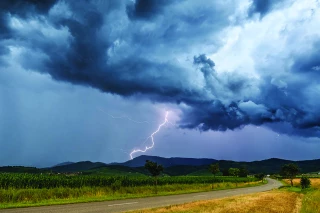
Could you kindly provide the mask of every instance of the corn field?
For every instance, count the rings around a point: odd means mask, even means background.
[[[121,182],[121,186],[128,187],[143,186],[154,185],[154,178],[150,177],[116,176],[83,175],[70,176],[62,175],[38,174],[24,174],[0,173],[0,188],[3,189],[15,188],[18,189],[35,189],[65,187],[71,188],[92,187],[105,187],[110,186],[118,180]],[[229,182],[250,182],[257,180],[254,178],[224,177],[215,177],[205,176],[201,177],[183,176],[176,176],[172,177],[158,177],[158,185],[177,184],[197,184]]]

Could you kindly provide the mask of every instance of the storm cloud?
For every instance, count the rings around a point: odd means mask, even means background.
[[[309,0],[307,4],[299,1],[249,1],[151,1],[146,0],[126,1],[28,1],[0,1],[0,62],[2,67],[8,66],[8,61],[12,61],[26,71],[48,74],[55,80],[95,88],[103,92],[120,95],[126,97],[132,96],[161,103],[175,103],[182,112],[179,124],[181,128],[224,131],[242,128],[247,125],[264,125],[277,132],[308,137],[320,137],[320,88],[319,84],[320,64],[320,34],[317,28],[320,18],[320,6],[318,1]],[[259,18],[252,15],[259,13]]]

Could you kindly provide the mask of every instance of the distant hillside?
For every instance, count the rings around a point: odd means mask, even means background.
[[[320,159],[315,160],[293,161],[274,158],[265,160],[248,162],[240,162],[224,160],[207,159],[207,158],[202,159],[190,158],[165,158],[154,156],[147,156],[143,155],[123,163],[117,163],[107,164],[100,162],[96,162],[84,161],[75,163],[67,162],[54,166],[50,168],[40,169],[33,167],[10,166],[4,167],[0,167],[0,172],[13,172],[26,173],[55,172],[63,173],[66,172],[81,172],[85,174],[114,175],[150,175],[144,167],[145,161],[148,160],[154,161],[164,166],[164,175],[176,176],[181,175],[190,175],[194,176],[211,175],[208,169],[210,164],[218,162],[220,167],[220,171],[223,172],[227,171],[230,167],[237,168],[246,167],[249,173],[253,174],[262,172],[266,174],[275,174],[279,172],[284,164],[295,163],[300,167],[302,173],[307,173],[320,171]]]
[[[73,164],[76,162],[68,162],[70,161],[66,162],[60,163],[52,167],[54,167],[63,166]]]
[[[166,167],[182,165],[195,166],[208,165],[212,163],[217,162],[218,161],[214,159],[202,158],[199,159],[195,158],[182,158],[176,157],[170,158],[166,158],[155,156],[150,156],[142,155],[133,159],[123,163],[119,163],[118,165],[120,165],[132,167],[141,167],[145,165],[146,160],[150,160],[158,163]]]
[[[45,171],[43,169],[39,169],[35,167],[31,167],[15,166],[3,166],[5,167],[0,167],[0,172],[18,173],[40,173]]]
[[[50,167],[52,168],[47,168],[54,172],[77,172],[86,171],[95,168],[105,166],[107,165],[105,163],[97,162],[83,161],[81,162],[73,163],[65,165]]]
[[[133,168],[119,165],[107,165],[109,166],[104,166],[91,169],[83,172],[83,174],[87,174],[87,175],[91,174],[100,175],[105,175],[109,176],[116,175],[122,176],[120,175],[129,176],[142,176],[149,175],[147,170],[146,170],[142,167]]]
[[[191,173],[200,174],[207,174],[208,166],[212,163],[219,162],[220,170],[222,171],[232,167],[236,168],[245,167],[249,170],[250,173],[258,173],[260,172],[273,174],[279,172],[284,164],[292,163],[296,163],[300,168],[302,173],[312,172],[320,170],[320,159],[313,160],[297,161],[293,161],[275,158],[268,159],[259,161],[246,162],[242,161],[238,162],[237,161],[219,160],[214,159],[178,158],[165,158],[154,156],[149,156],[143,155],[123,163],[117,164],[120,165],[132,167],[140,167],[144,166],[146,160],[150,160],[158,163],[162,165],[166,168],[165,173],[172,175],[187,175]]]

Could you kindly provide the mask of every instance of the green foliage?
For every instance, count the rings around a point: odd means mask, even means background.
[[[158,165],[157,163],[152,161],[146,160],[145,167],[151,174],[151,175],[155,177],[160,175],[161,173],[162,171],[163,173],[163,167],[162,165]]]
[[[235,177],[239,176],[240,170],[241,169],[235,168],[229,168],[228,173],[230,174],[228,175],[235,176],[237,176]]]
[[[292,163],[288,164],[283,165],[280,173],[283,177],[288,178],[289,178],[291,182],[291,186],[293,186],[293,181],[292,181],[294,177],[298,174],[299,174],[299,169],[297,165]]]
[[[110,187],[92,187],[70,188],[61,187],[57,188],[49,189],[0,189],[0,208],[10,208],[14,207],[46,205],[53,204],[57,204],[94,201],[115,200],[129,198],[149,197],[154,191],[154,186],[140,186],[138,187],[122,187],[114,193]],[[199,184],[173,184],[169,185],[167,184],[158,186],[158,193],[161,195],[169,195],[196,192],[209,191],[210,189],[209,185],[201,183]],[[217,184],[215,188],[217,190],[228,189],[237,187],[235,183],[226,182]],[[257,183],[248,183],[241,186],[257,186]]]
[[[114,195],[115,191],[119,190],[121,188],[121,184],[122,184],[120,180],[117,180],[111,184],[111,188],[113,192]]]
[[[263,181],[263,179],[265,175],[263,173],[259,173],[254,175],[256,179],[257,178],[259,180]]]
[[[219,163],[214,163],[216,164],[211,164],[209,168],[210,172],[214,175],[215,175],[220,172],[219,165]]]
[[[79,175],[71,176],[61,175],[39,174],[0,173],[0,188],[5,189],[11,188],[20,189],[25,189],[32,188],[34,189],[67,187],[70,188],[93,187],[107,187],[118,180],[121,182],[121,186],[125,187],[148,186],[152,186],[154,183],[154,179],[150,177],[146,176],[115,176],[93,175]],[[158,177],[158,185],[177,184],[197,184],[212,183],[213,179],[211,176],[176,176],[172,177]],[[214,178],[214,183],[229,182],[251,182],[257,180],[254,178],[218,177]]]
[[[224,176],[229,176],[229,170],[226,168],[222,170],[223,177]]]
[[[309,188],[311,184],[311,182],[309,178],[307,177],[302,177],[300,180],[300,184],[302,189]]]
[[[239,173],[239,177],[247,177],[247,176],[249,173],[246,167],[241,167]]]

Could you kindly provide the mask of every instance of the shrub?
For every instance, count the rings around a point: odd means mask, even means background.
[[[311,183],[310,179],[306,177],[302,177],[300,181],[300,184],[302,189],[309,188],[311,184]]]
[[[111,184],[111,188],[113,192],[114,195],[115,191],[119,190],[121,188],[122,184],[120,180],[116,180],[115,182]]]

